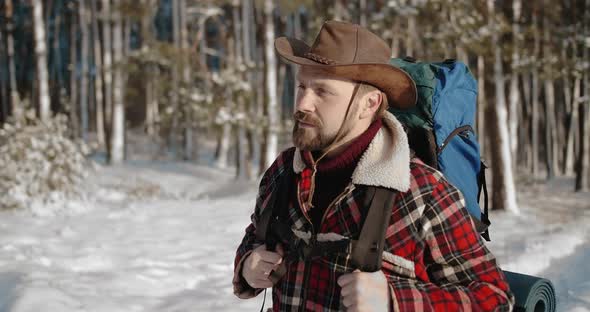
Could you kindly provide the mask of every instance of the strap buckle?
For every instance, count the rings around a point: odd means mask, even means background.
[[[295,249],[300,259],[305,260],[316,260],[323,257],[333,254],[338,253],[348,253],[351,240],[348,238],[344,238],[339,240],[331,241],[317,241],[317,235],[313,234],[310,238],[307,243],[301,238],[295,246]]]

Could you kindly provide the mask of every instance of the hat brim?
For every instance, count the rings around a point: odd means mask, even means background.
[[[415,83],[407,73],[400,69],[392,65],[383,63],[341,64],[326,64],[320,63],[303,56],[310,51],[310,47],[304,42],[295,38],[281,37],[275,40],[275,48],[278,54],[287,62],[299,65],[319,67],[339,77],[362,82],[375,86],[387,95],[390,106],[400,109],[407,109],[416,105],[417,97],[417,91]]]

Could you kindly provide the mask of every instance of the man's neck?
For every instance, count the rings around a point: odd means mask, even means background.
[[[346,141],[341,143],[335,148],[329,151],[328,151],[323,158],[328,159],[330,159],[340,154],[349,147],[354,140],[360,136],[361,135],[358,135]],[[323,155],[326,151],[324,150],[318,155]]]
[[[337,146],[329,150],[322,150],[319,156],[325,154],[324,158],[329,159],[334,157],[342,152],[347,149],[350,145],[354,141],[366,132],[370,125],[371,124],[366,124],[368,125],[353,130],[337,142],[334,142],[331,146],[335,144]]]
[[[369,144],[382,126],[382,120],[380,119],[372,122],[362,133],[355,135],[350,134],[344,137],[345,141],[340,141],[341,143],[331,150],[321,160],[320,158],[326,151],[316,151],[311,153],[312,163],[317,163],[318,161],[323,164],[321,167],[326,167],[323,165],[328,165],[328,167],[332,167],[335,163],[332,161],[338,159],[347,161],[346,159],[356,158],[359,157]]]

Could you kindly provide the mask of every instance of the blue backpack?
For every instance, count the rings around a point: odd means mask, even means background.
[[[477,229],[485,239],[489,241],[488,197],[485,180],[485,171],[487,167],[480,157],[479,145],[474,129],[477,101],[477,82],[465,64],[454,60],[435,63],[416,62],[413,58],[391,58],[390,63],[408,73],[416,83],[418,94],[417,106],[407,110],[389,109],[404,126],[407,132],[410,146],[417,156],[427,164],[441,171],[449,182],[458,188],[464,196],[467,208],[475,223]],[[480,207],[480,197],[482,190],[484,194],[484,212]]]

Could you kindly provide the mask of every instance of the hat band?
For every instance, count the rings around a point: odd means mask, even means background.
[[[330,59],[311,52],[308,52],[304,54],[305,57],[312,60],[323,64],[330,65],[337,63],[336,61]]]

